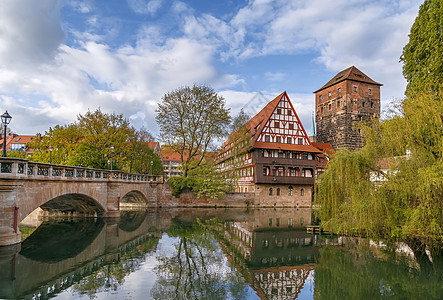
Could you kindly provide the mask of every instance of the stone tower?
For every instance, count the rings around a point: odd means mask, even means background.
[[[359,121],[367,121],[380,116],[380,88],[382,84],[376,82],[355,67],[353,66],[340,72],[322,87],[315,92],[317,138],[317,142],[326,143],[330,143],[335,150],[339,148],[346,148],[354,151],[363,148],[363,140],[356,126]]]

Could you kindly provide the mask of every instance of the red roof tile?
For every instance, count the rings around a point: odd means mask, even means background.
[[[377,82],[376,82],[369,77],[354,66],[352,66],[340,72],[336,75],[322,87],[314,92],[315,93],[316,93],[333,85],[342,81],[347,80],[351,80],[355,81],[368,83],[377,85],[382,86],[382,84]]]

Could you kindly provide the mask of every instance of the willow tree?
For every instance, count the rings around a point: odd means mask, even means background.
[[[344,151],[338,152],[321,179],[317,200],[322,206],[321,211],[322,225],[338,233],[347,233],[351,232],[408,241],[414,249],[424,250],[424,246],[440,250],[443,242],[443,73],[442,47],[443,43],[443,4],[441,0],[428,0],[421,6],[419,14],[411,30],[410,41],[405,47],[401,59],[404,63],[403,71],[408,83],[406,98],[402,101],[400,110],[403,114],[393,116],[380,122],[375,122],[369,126],[361,125],[366,144],[361,151],[352,153]]]
[[[162,97],[162,101],[158,104],[156,120],[159,126],[161,137],[164,143],[171,146],[173,150],[179,153],[181,158],[183,170],[183,174],[186,178],[189,169],[195,168],[200,165],[214,140],[220,139],[226,135],[226,128],[230,122],[229,110],[225,105],[225,99],[215,93],[212,88],[202,85],[195,85],[191,87],[186,86],[175,90],[166,94]]]

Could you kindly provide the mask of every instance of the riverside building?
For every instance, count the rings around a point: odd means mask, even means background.
[[[317,161],[317,155],[323,153],[312,145],[286,92],[283,92],[270,102],[256,115],[240,128],[231,134],[219,153],[216,160],[219,172],[223,173],[228,180],[232,180],[237,192],[250,193],[254,206],[311,206],[312,190],[314,184]]]

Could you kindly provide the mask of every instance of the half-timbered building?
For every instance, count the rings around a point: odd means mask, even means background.
[[[217,158],[218,167],[220,172],[224,173],[228,180],[235,180],[235,185],[238,192],[254,193],[254,205],[271,206],[309,206],[311,202],[311,193],[314,182],[314,177],[316,166],[316,155],[322,152],[312,145],[286,92],[283,92],[268,104],[242,127],[234,132],[225,143]]]

